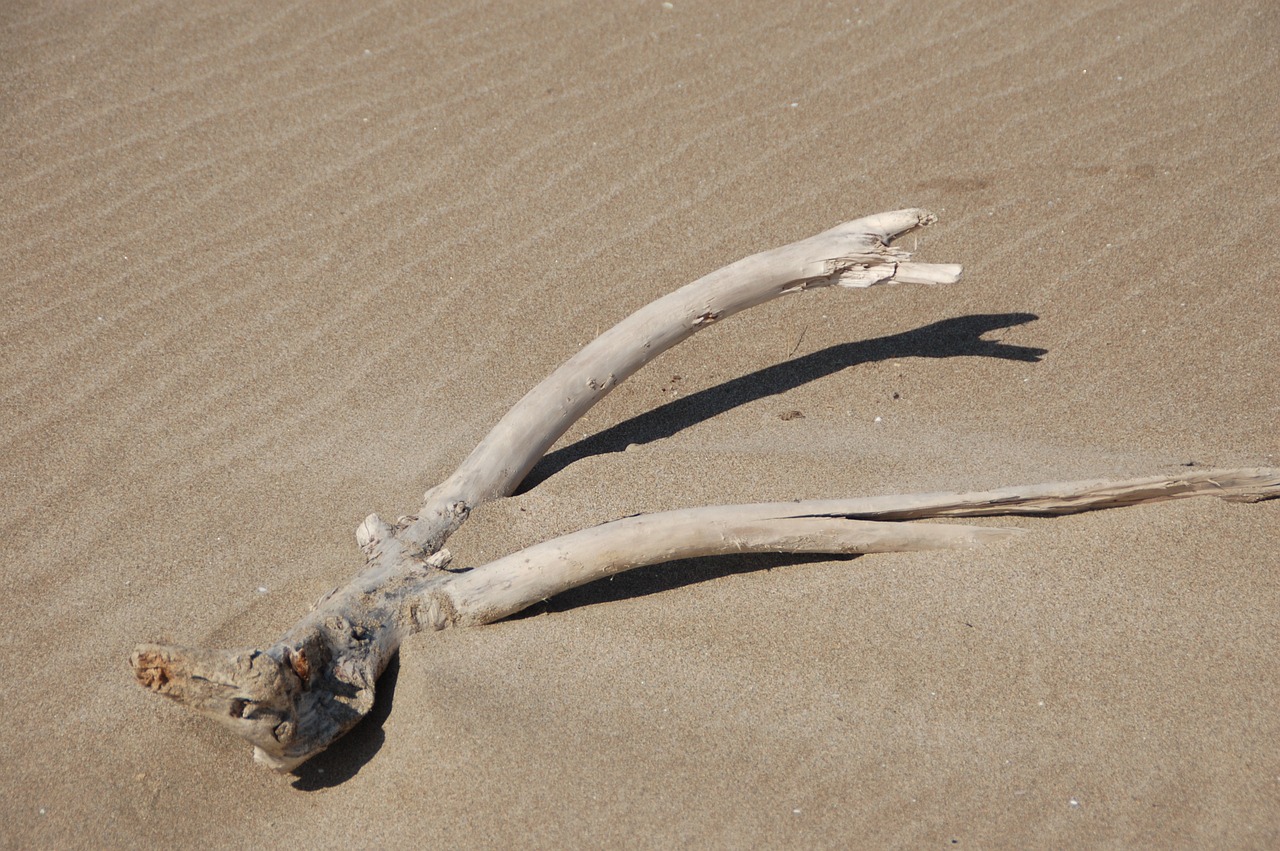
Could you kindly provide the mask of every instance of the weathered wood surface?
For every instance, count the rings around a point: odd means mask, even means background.
[[[1061,514],[1206,494],[1252,501],[1280,496],[1280,470],[1215,470],[1121,482],[1055,483],[974,493],[945,493],[700,508],[627,518],[551,540],[469,571],[450,570],[445,542],[478,504],[510,494],[563,432],[624,378],[700,329],[770,299],[823,286],[863,287],[895,283],[955,283],[961,274],[959,265],[914,263],[892,240],[935,220],[924,210],[902,210],[851,221],[816,236],[742,259],[642,308],[589,344],[520,400],[448,479],[427,492],[417,515],[389,523],[372,514],[357,527],[357,540],[367,562],[348,584],[334,590],[270,648],[215,650],[144,644],[130,658],[139,683],[214,719],[253,744],[257,762],[287,772],[328,747],[370,711],[377,679],[406,637],[420,631],[489,623],[569,588],[631,568],[679,558],[738,552],[868,553],[971,546],[1004,539],[1017,531],[990,527],[901,522],[916,519],[1007,514]]]

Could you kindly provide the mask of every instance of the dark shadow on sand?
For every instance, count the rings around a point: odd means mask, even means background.
[[[370,712],[354,728],[325,751],[297,768],[293,787],[302,791],[319,791],[337,786],[353,778],[380,750],[385,740],[383,725],[391,713],[399,671],[399,657],[397,652],[377,682],[375,702]]]
[[[895,335],[837,345],[742,376],[673,401],[548,454],[533,469],[515,492],[523,494],[572,464],[587,457],[624,451],[630,444],[643,444],[663,439],[741,405],[778,394],[857,365],[878,361],[918,357],[929,358],[984,357],[1036,363],[1047,353],[1046,349],[1013,345],[982,339],[989,332],[1035,321],[1039,316],[1029,313],[975,314],[949,319]]]

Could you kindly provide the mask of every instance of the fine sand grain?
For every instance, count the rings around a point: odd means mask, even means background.
[[[474,564],[553,535],[629,513],[698,504],[987,487],[1049,480],[1151,475],[1195,465],[1280,466],[1280,7],[1273,2],[713,2],[49,3],[15,0],[0,7],[0,369],[5,721],[0,726],[0,836],[7,847],[1087,847],[1277,847],[1280,827],[1280,502],[1238,506],[1207,498],[1068,518],[1003,520],[1030,533],[992,549],[836,560],[759,557],[687,561],[583,588],[498,626],[413,638],[383,682],[376,716],[291,778],[257,769],[243,743],[135,686],[126,655],[139,640],[231,646],[268,642],[359,566],[352,529],[367,512],[406,513],[534,382],[627,312],[725,263],[870,212],[922,205],[941,217],[916,240],[920,260],[965,264],[960,286],[818,293],[768,304],[710,329],[643,370],[573,428],[522,495],[481,509],[451,543],[459,564]]]

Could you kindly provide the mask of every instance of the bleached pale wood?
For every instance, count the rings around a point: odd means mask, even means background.
[[[948,549],[991,543],[1019,533],[1019,529],[861,520],[811,509],[825,503],[801,502],[703,507],[629,517],[549,540],[450,579],[437,589],[449,598],[450,626],[476,626],[494,622],[569,589],[637,567],[702,556],[752,552],[856,554]]]
[[[214,719],[254,745],[256,761],[278,770],[289,770],[328,747],[372,709],[377,679],[405,638],[417,632],[492,622],[563,590],[619,571],[676,558],[750,551],[809,552],[882,552],[974,545],[1008,537],[1011,529],[902,523],[905,519],[1009,513],[1063,513],[1205,494],[1234,499],[1262,499],[1280,495],[1280,470],[1212,471],[1126,482],[1063,483],[967,494],[933,494],[705,508],[623,519],[547,542],[467,572],[450,571],[444,542],[478,504],[510,493],[562,432],[622,379],[699,329],[773,297],[828,285],[862,287],[886,283],[948,283],[959,279],[959,266],[912,263],[891,240],[934,219],[922,210],[901,210],[847,223],[817,236],[741,260],[641,309],[579,352],[516,404],[449,479],[427,492],[420,513],[391,525],[372,513],[356,529],[367,564],[349,583],[333,590],[271,647],[228,651],[146,644],[135,649],[130,661],[140,684]]]
[[[804,240],[753,255],[715,271],[643,307],[588,344],[518,402],[449,478],[426,493],[417,516],[399,533],[400,540],[425,552],[435,552],[478,504],[511,493],[566,429],[616,386],[654,358],[700,330],[744,310],[780,296],[828,286],[858,288],[897,283],[944,284],[960,280],[960,265],[910,262],[908,252],[890,244],[896,238],[937,221],[934,215],[921,209],[903,209],[848,222]]]
[[[543,542],[453,578],[438,589],[448,596],[452,625],[480,625],[496,621],[571,588],[633,568],[687,558],[743,552],[844,553],[901,552],[974,546],[1003,540],[1021,531],[1014,529],[900,522],[909,519],[1003,515],[1061,515],[1211,494],[1231,501],[1253,501],[1280,496],[1280,469],[1205,470],[1173,478],[1157,477],[1124,481],[1061,482],[970,493],[937,493],[696,508],[630,517]]]

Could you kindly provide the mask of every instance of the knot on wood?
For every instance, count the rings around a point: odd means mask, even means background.
[[[370,557],[379,544],[393,533],[393,529],[377,513],[370,513],[359,525],[356,530],[357,545]]]

